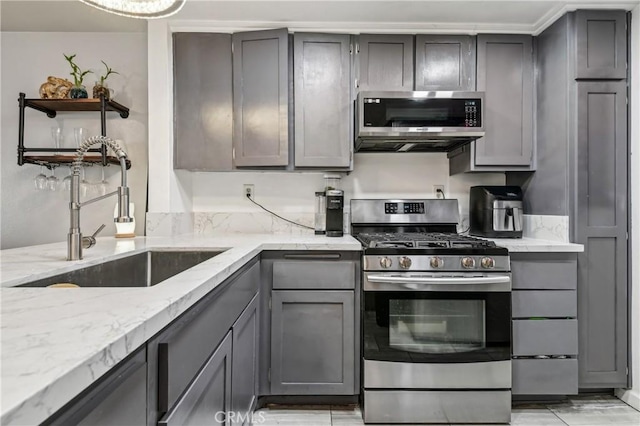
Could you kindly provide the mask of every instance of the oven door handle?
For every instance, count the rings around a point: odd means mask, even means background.
[[[502,275],[498,276],[466,277],[434,277],[402,276],[367,275],[367,281],[374,283],[412,284],[427,284],[434,285],[441,284],[445,285],[450,284],[505,284],[511,282],[511,277]]]

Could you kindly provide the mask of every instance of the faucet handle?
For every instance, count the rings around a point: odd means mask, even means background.
[[[85,237],[82,238],[82,245],[84,249],[86,249],[90,248],[96,244],[96,236],[105,228],[105,224],[102,224],[91,236]]]

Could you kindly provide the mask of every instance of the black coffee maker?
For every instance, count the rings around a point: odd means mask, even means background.
[[[343,221],[344,193],[342,190],[334,189],[326,190],[326,236],[331,237],[343,237]]]

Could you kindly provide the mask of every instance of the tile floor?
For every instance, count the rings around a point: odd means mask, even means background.
[[[513,406],[511,426],[520,426],[640,426],[640,412],[627,405],[613,396],[604,395],[575,396],[565,401],[551,404],[517,404]],[[274,406],[256,411],[253,416],[254,426],[273,426],[277,425],[294,426],[363,426],[363,422],[360,409],[353,406],[337,406],[291,407],[285,408]]]

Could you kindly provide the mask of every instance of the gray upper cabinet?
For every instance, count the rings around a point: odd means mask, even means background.
[[[578,282],[580,334],[580,386],[594,388],[627,387],[627,307],[628,295],[627,232],[628,228],[627,167],[627,126],[626,81],[614,82],[578,82],[577,87],[577,201],[574,231],[576,243],[584,244],[586,250],[578,255]]]
[[[525,35],[478,35],[478,48],[477,85],[479,91],[485,91],[485,136],[475,142],[475,166],[529,166],[532,161],[533,137],[533,58],[532,37]]]
[[[625,79],[627,73],[626,64],[627,58],[626,15],[625,11],[582,10],[575,13],[576,39],[576,79]]]
[[[233,53],[233,104],[234,126],[233,138],[234,162],[237,167],[256,166],[286,166],[289,162],[289,128],[288,47],[288,33],[286,29],[237,33],[232,35]]]
[[[295,137],[295,167],[346,168],[350,166],[353,146],[352,139],[352,107],[350,87],[351,75],[351,44],[349,35],[331,34],[295,33],[294,38]]]
[[[417,35],[416,39],[415,56],[415,90],[442,90],[473,91],[476,87],[476,38],[471,36],[453,35]]]
[[[174,169],[181,169],[207,171],[227,171],[232,169],[232,146],[231,142],[233,132],[231,34],[199,33],[173,33],[174,65]]]
[[[276,395],[353,395],[357,393],[354,373],[356,360],[354,341],[355,337],[355,303],[353,291],[273,290],[272,295],[271,355],[271,394]]]
[[[410,35],[361,34],[358,39],[357,58],[358,74],[357,87],[361,90],[380,90],[409,91],[414,89],[413,52],[413,45],[414,37]]]

